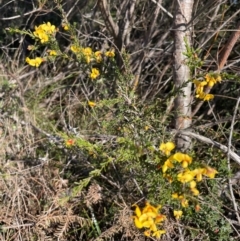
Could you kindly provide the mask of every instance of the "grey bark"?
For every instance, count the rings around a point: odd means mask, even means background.
[[[174,53],[173,60],[174,82],[175,88],[177,92],[177,95],[174,102],[175,116],[175,128],[178,130],[189,128],[191,125],[191,93],[190,70],[186,63],[186,57],[183,52],[186,52],[186,45],[185,40],[191,47],[191,26],[188,24],[191,20],[192,16],[192,12],[194,0],[175,0],[176,4],[174,18]],[[190,148],[191,144],[191,138],[189,137],[184,138],[176,137],[176,142],[178,149],[185,150]]]

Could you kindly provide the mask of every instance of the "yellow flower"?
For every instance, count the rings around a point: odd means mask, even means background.
[[[102,55],[101,51],[96,51],[94,54],[95,58],[97,63],[100,63],[102,60]]]
[[[96,105],[96,103],[91,101],[88,101],[88,105],[91,107],[95,107]]]
[[[217,82],[221,82],[221,80],[222,80],[220,75],[212,74],[206,74],[205,78],[207,82],[209,87],[215,86],[213,85],[217,83]]]
[[[187,171],[179,173],[177,176],[178,181],[183,182],[181,183],[186,183],[192,181],[194,178],[194,173],[191,173],[193,172],[187,170]]]
[[[190,184],[190,188],[195,188],[196,186],[196,182],[195,181],[191,181]]]
[[[69,30],[69,25],[65,23],[63,23],[62,26],[65,31]]]
[[[49,55],[52,56],[56,56],[57,54],[58,53],[54,50],[49,50]]]
[[[168,169],[169,168],[173,168],[174,166],[172,162],[172,159],[170,158],[168,158],[165,162],[163,166],[162,167],[162,172],[165,173]]]
[[[175,144],[172,142],[169,142],[165,143],[161,143],[160,148],[159,146],[160,152],[161,150],[164,154],[165,152],[165,155],[169,156],[171,151],[175,148]]]
[[[188,208],[188,200],[184,198],[182,200],[181,198],[181,203],[182,207],[186,208],[187,206]]]
[[[193,194],[193,195],[198,196],[199,194],[199,190],[198,189],[194,187],[195,188],[191,188],[191,190]]]
[[[178,199],[179,197],[178,193],[173,193],[172,196],[173,199]]]
[[[92,68],[92,70],[90,76],[91,79],[96,79],[100,74],[99,70],[95,68]]]
[[[46,32],[49,34],[53,34],[56,32],[56,28],[55,25],[51,25],[50,21],[49,23],[48,21],[47,24],[45,23],[39,26],[39,28],[41,28]]]
[[[214,95],[212,94],[205,94],[204,98],[203,99],[204,101],[208,101],[214,98]]]
[[[193,80],[193,82],[196,86],[196,93],[197,95],[203,92],[204,89],[205,88],[203,87],[207,85],[207,81],[205,81]]]
[[[174,217],[175,215],[176,219],[180,219],[181,215],[182,217],[183,212],[180,210],[174,210]]]
[[[205,171],[205,169],[203,168],[197,168],[195,169],[191,172],[195,175],[193,176],[196,176],[196,180],[199,182],[202,181],[202,176]]]
[[[218,173],[215,169],[208,166],[205,168],[204,169],[203,174],[208,177],[212,179],[213,178],[214,178],[217,173]]]
[[[164,230],[158,230],[154,232],[152,236],[158,238],[156,239],[160,239],[161,235],[166,233],[166,231]]]
[[[38,31],[37,29],[34,33],[34,35],[40,39],[42,44],[43,43],[44,43],[49,41],[49,37],[48,36],[45,32],[40,29]]]
[[[207,82],[209,87],[215,86],[213,85],[216,83],[216,79],[211,75],[210,74],[206,74],[205,78]]]
[[[147,218],[147,220],[143,221],[142,222],[143,227],[148,228],[150,228],[153,224],[154,226],[154,220],[151,218]],[[140,219],[139,220],[140,222]]]
[[[135,209],[135,214],[136,214],[138,218],[142,215],[142,213],[138,205],[134,204],[133,206],[137,207]]]
[[[43,59],[39,57],[34,58],[36,59],[31,59],[28,57],[27,56],[26,61],[27,63],[32,66],[39,67],[39,66],[43,61]]]
[[[35,36],[41,40],[41,43],[44,43],[49,41],[49,35],[53,35],[56,31],[56,27],[49,22],[46,24],[47,23],[42,24],[37,27],[36,25],[35,27],[35,31],[33,33]]]
[[[115,54],[114,50],[110,50],[112,51],[108,51],[105,53],[105,57],[106,56],[110,58],[112,58],[116,55]]]
[[[176,160],[181,163],[183,168],[187,168],[189,164],[193,163],[192,162],[192,159],[189,155],[181,153],[182,152],[178,152],[173,155],[173,159]]]
[[[142,222],[139,221],[138,217],[134,216],[133,215],[134,221],[135,226],[139,229],[143,228],[143,226]]]
[[[89,64],[91,62],[92,50],[90,47],[86,47],[88,48],[83,48],[82,51],[83,54],[87,63]]]
[[[71,45],[70,49],[71,49],[72,52],[77,53],[81,52],[81,48],[79,46],[75,45]]]

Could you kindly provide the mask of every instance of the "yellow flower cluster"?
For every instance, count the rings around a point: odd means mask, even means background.
[[[91,48],[89,47],[84,48],[80,47],[77,45],[71,45],[70,50],[76,54],[79,54],[84,56],[84,58],[87,63],[88,64],[93,61],[96,61],[97,63],[101,63],[103,59],[103,53],[100,51],[93,52]],[[110,51],[105,52],[105,56],[111,58],[113,58],[115,56],[115,52],[112,50]]]
[[[42,24],[37,27],[36,25],[35,27],[35,31],[33,32],[34,36],[35,36],[40,39],[41,43],[45,43],[49,41],[49,37],[53,36],[56,32],[56,27],[49,22]]]
[[[188,167],[192,162],[192,157],[186,154],[180,152],[176,152],[176,153],[171,155],[164,163],[162,167],[162,172],[167,180],[171,183],[175,181],[182,183],[184,187],[185,192],[189,195],[198,196],[200,192],[196,187],[198,182],[202,181],[204,176],[213,179],[218,172],[214,168],[207,166],[200,168],[196,168],[192,170]],[[159,148],[165,155],[169,156],[171,152],[175,147],[174,142],[169,142],[165,143],[162,143]],[[188,207],[188,201],[183,194],[174,193],[171,197],[180,201],[182,207]],[[165,173],[170,169],[176,168],[176,170],[179,170],[177,174]],[[175,216],[180,218],[179,213]],[[181,165],[181,169],[179,169],[179,164]]]
[[[42,58],[38,57],[34,58],[36,59],[31,59],[28,57],[27,56],[26,61],[29,65],[36,67],[40,67],[38,66],[44,61]]]
[[[145,236],[151,237],[149,236],[155,237],[159,239],[160,238],[162,234],[166,233],[166,231],[164,230],[158,229],[158,226],[161,225],[166,218],[166,216],[162,214],[159,213],[159,209],[162,207],[160,205],[156,207],[153,206],[149,203],[147,201],[145,207],[141,210],[138,205],[134,205],[136,209],[135,210],[135,216],[133,216],[135,226],[139,229],[145,228],[145,233],[144,231]]]
[[[204,81],[194,80],[193,81],[196,87],[196,97],[205,101],[208,101],[214,98],[214,95],[212,94],[205,93],[204,90],[205,87],[212,87],[217,83],[222,81],[221,76],[216,74],[206,74]]]

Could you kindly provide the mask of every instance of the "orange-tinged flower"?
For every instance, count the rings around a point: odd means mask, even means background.
[[[151,233],[151,231],[150,230],[146,230],[144,233],[145,236],[150,237]]]
[[[208,177],[212,179],[213,178],[214,178],[217,173],[218,173],[215,169],[208,166],[205,168],[204,167],[204,171],[203,174]]]
[[[165,219],[166,221],[166,215],[160,214],[158,214],[155,219],[155,223],[160,223],[164,221]]]
[[[165,143],[161,143],[160,148],[159,146],[160,151],[162,151],[165,155],[169,156],[171,151],[175,148],[175,144],[172,142],[169,142]]]
[[[66,146],[69,147],[74,145],[75,143],[76,142],[72,139],[68,139],[65,143]]]
[[[147,213],[152,212],[156,214],[158,214],[158,212],[161,207],[161,205],[159,205],[156,207],[152,206],[149,202],[146,202],[146,204],[144,208],[143,209],[142,213]]]
[[[181,215],[182,217],[183,212],[180,210],[174,210],[174,215],[176,219],[180,219]]]
[[[195,211],[198,212],[199,212],[201,208],[199,204],[198,203],[195,207]]]

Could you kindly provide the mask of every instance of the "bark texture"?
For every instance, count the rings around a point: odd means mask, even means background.
[[[191,47],[191,25],[187,24],[191,21],[192,15],[192,11],[194,0],[175,0],[176,4],[174,19],[174,59],[173,63],[174,79],[175,88],[177,91],[177,95],[175,99],[174,105],[175,109],[175,128],[178,130],[189,128],[191,125],[191,89],[190,74],[190,70],[186,63],[186,57],[183,52],[186,52],[186,41]],[[178,136],[176,141],[178,149],[185,150],[190,148],[191,144],[191,138]]]

